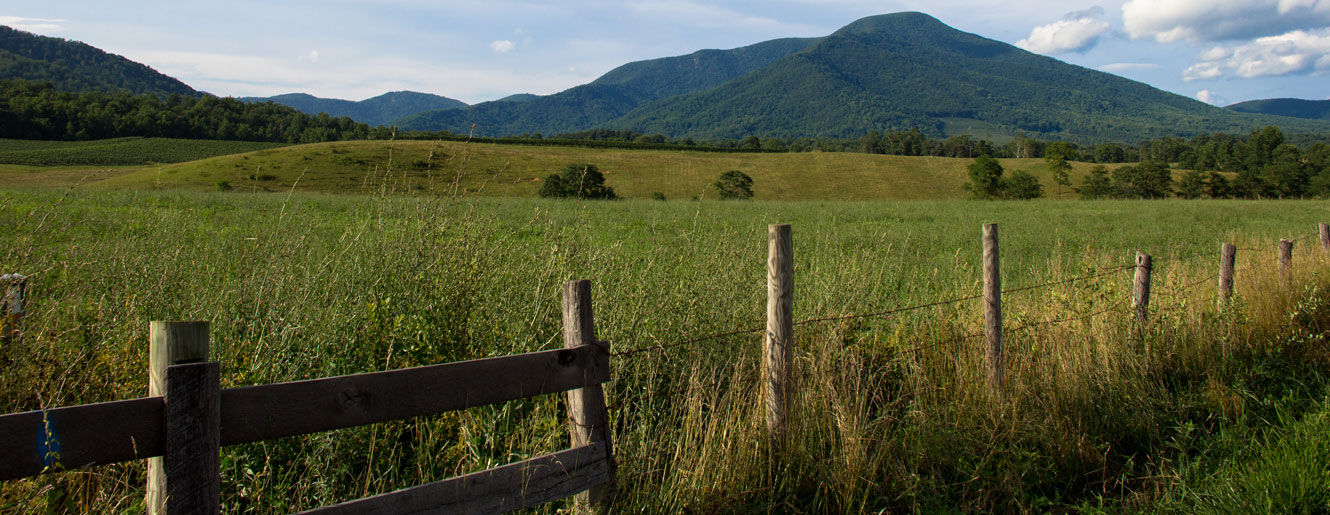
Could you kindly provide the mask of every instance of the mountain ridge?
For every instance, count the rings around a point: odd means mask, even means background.
[[[48,82],[60,90],[75,93],[93,92],[169,95],[174,94],[197,97],[205,94],[148,66],[81,42],[38,35],[0,24],[0,78]]]
[[[402,117],[424,111],[463,107],[468,106],[463,102],[438,95],[409,91],[393,91],[363,100],[357,101],[317,97],[306,93],[294,93],[263,97],[243,97],[239,99],[246,102],[261,102],[270,101],[297,109],[307,114],[315,115],[325,113],[333,117],[346,116],[358,122],[374,125],[382,125]]]
[[[1330,100],[1313,100],[1290,98],[1272,98],[1246,101],[1226,106],[1225,109],[1247,113],[1274,115],[1319,120],[1330,120]]]

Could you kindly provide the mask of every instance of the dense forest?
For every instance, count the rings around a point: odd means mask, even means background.
[[[56,140],[91,140],[134,136],[292,143],[308,143],[329,141],[378,138],[390,134],[391,129],[373,128],[345,117],[333,118],[326,115],[308,115],[289,107],[271,103],[246,103],[233,98],[193,97],[176,94],[166,95],[92,92],[76,93],[58,91],[52,84],[15,80],[0,81],[0,138]]]
[[[204,95],[176,79],[162,74],[148,66],[76,41],[37,35],[0,25],[0,78],[49,82],[61,91],[80,92],[100,91],[105,93],[124,92],[139,94],[178,94],[195,97]]]

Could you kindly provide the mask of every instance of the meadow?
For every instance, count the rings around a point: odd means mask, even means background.
[[[1196,511],[1287,506],[1313,511],[1330,506],[1326,433],[1330,266],[1314,239],[1299,239],[1289,286],[1277,279],[1273,242],[1305,237],[1330,218],[1330,205],[1308,201],[883,202],[671,201],[562,202],[523,198],[408,195],[421,190],[386,173],[362,195],[70,189],[0,191],[0,267],[33,276],[19,337],[0,346],[0,411],[9,412],[141,396],[146,390],[148,320],[209,320],[224,388],[559,348],[559,284],[575,277],[592,280],[597,332],[617,351],[643,351],[615,358],[608,393],[620,481],[618,506],[625,511],[672,512],[1086,511]],[[269,513],[314,507],[512,462],[568,446],[560,395],[449,414],[223,449],[223,503],[228,513]],[[768,452],[757,379],[761,334],[745,331],[764,326],[766,228],[771,222],[794,225],[796,320],[839,319],[798,325],[791,450],[780,459]],[[0,484],[0,510],[132,511],[142,505],[143,465],[136,462]],[[1000,223],[1005,289],[1060,283],[1006,295],[1008,385],[1003,402],[984,394],[981,300],[948,303],[889,317],[843,318],[978,294],[981,225]],[[1136,249],[1156,256],[1152,323],[1140,339],[1130,338],[1130,269]],[[1217,311],[1214,285],[1218,244],[1238,243],[1237,302]],[[613,150],[586,159],[614,172]],[[472,153],[463,170],[485,170],[484,159]],[[416,158],[397,147],[392,159],[400,167]],[[286,148],[260,152],[249,159],[278,159]],[[272,171],[295,183],[296,165]]]
[[[154,163],[177,163],[224,155],[243,153],[284,146],[283,144],[255,142],[161,138],[126,137],[121,138],[87,141],[55,141],[0,139],[0,163],[12,165],[37,166],[99,166],[140,165]]]

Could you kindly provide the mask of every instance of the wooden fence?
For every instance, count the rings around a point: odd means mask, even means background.
[[[5,415],[0,417],[0,481],[92,465],[148,459],[147,508],[155,514],[216,513],[220,511],[220,447],[427,415],[566,391],[572,448],[496,468],[305,512],[317,514],[435,512],[490,513],[526,508],[573,495],[579,508],[603,511],[609,506],[615,469],[601,384],[610,380],[609,345],[595,340],[589,281],[570,281],[563,286],[564,349],[404,369],[248,387],[220,389],[219,362],[208,362],[208,322],[151,322],[149,397]]]
[[[481,513],[511,511],[575,495],[578,511],[610,509],[615,485],[615,465],[602,384],[610,380],[610,344],[595,339],[589,280],[563,284],[563,349],[398,370],[229,389],[219,388],[219,363],[208,361],[208,324],[204,322],[152,322],[150,342],[149,397],[0,416],[0,481],[90,465],[149,459],[147,506],[154,513],[217,513],[220,508],[219,447],[446,412],[552,393],[567,392],[570,449],[467,475],[313,510],[306,513],[393,513],[425,511]],[[612,354],[620,357],[747,332],[765,331],[761,381],[772,450],[783,449],[788,429],[788,404],[793,383],[794,327],[805,323],[885,315],[982,298],[985,306],[984,334],[987,374],[992,395],[1003,396],[1003,329],[1001,303],[1002,295],[1134,269],[1131,303],[1133,335],[1139,337],[1148,323],[1153,256],[1138,252],[1134,264],[1054,283],[1009,290],[1002,290],[997,224],[982,226],[983,287],[981,294],[872,313],[794,321],[793,245],[790,225],[779,224],[768,226],[767,322],[764,329],[733,331],[672,344]],[[1218,300],[1221,310],[1232,297],[1236,246],[1224,242],[1219,251]],[[1285,284],[1291,279],[1293,241],[1283,240],[1275,247],[1279,273]],[[1321,247],[1330,254],[1330,227],[1323,223],[1318,226]]]

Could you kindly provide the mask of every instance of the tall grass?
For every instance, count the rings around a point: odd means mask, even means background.
[[[982,305],[973,299],[884,318],[854,318],[799,325],[790,448],[778,457],[768,450],[757,383],[760,334],[744,333],[615,358],[608,392],[620,478],[619,505],[624,510],[859,512],[919,510],[1016,511],[1107,506],[1128,509],[1183,503],[1234,455],[1223,436],[1237,427],[1283,427],[1271,414],[1313,412],[1325,393],[1326,257],[1307,240],[1297,245],[1294,281],[1284,287],[1274,269],[1274,240],[1309,233],[1330,210],[1314,202],[900,202],[652,202],[570,203],[535,200],[435,200],[381,196],[274,195],[77,191],[4,192],[0,206],[0,267],[34,276],[20,338],[0,348],[0,411],[8,412],[140,396],[146,392],[147,321],[155,319],[209,319],[225,388],[559,348],[559,283],[572,278],[592,279],[597,331],[617,352],[669,345],[705,335],[763,327],[765,224],[785,221],[795,226],[796,320],[868,313],[976,294],[979,290],[979,226],[985,221],[1003,224],[1003,283],[1014,288],[1074,278],[1129,264],[1135,248],[1156,255],[1153,321],[1141,340],[1129,337],[1130,270],[1007,295],[1007,390],[1001,400],[986,394],[981,347]],[[329,504],[523,459],[568,446],[560,395],[454,413],[227,448],[223,450],[224,501],[227,512],[278,512]],[[84,512],[141,508],[143,465],[134,463],[5,483],[0,489],[0,506],[16,512],[66,507]],[[1216,310],[1212,281],[1181,288],[1214,276],[1219,241],[1266,250],[1239,252],[1238,301],[1223,313]]]

